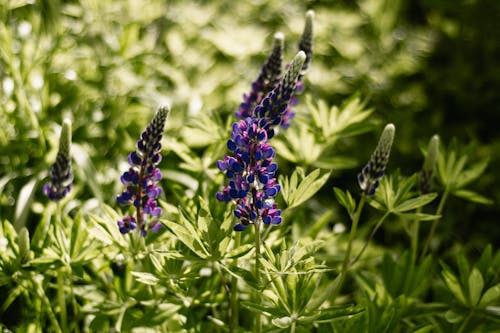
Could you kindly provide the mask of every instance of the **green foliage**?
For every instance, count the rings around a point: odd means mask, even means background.
[[[259,332],[258,317],[262,332],[497,332],[500,324],[500,254],[498,242],[499,157],[497,118],[498,72],[493,64],[499,48],[491,33],[496,29],[494,1],[422,2],[359,0],[354,2],[302,1],[218,1],[12,1],[0,3],[0,262],[0,330],[11,332]],[[236,221],[231,205],[216,201],[215,194],[225,180],[215,163],[227,153],[226,143],[235,111],[269,51],[274,32],[283,31],[285,60],[295,53],[307,9],[314,9],[314,57],[303,80],[305,91],[297,96],[296,115],[289,129],[277,131],[272,143],[279,166],[278,176],[281,192],[276,201],[284,219],[280,226],[250,226],[242,234],[232,231]],[[120,174],[128,167],[123,161],[158,104],[168,102],[172,110],[162,143],[162,229],[143,238],[136,234],[121,235],[116,225],[124,215],[114,198],[121,188]],[[75,182],[73,190],[58,203],[48,201],[41,191],[51,163],[55,160],[63,118],[73,123],[71,155]],[[361,195],[355,177],[376,144],[376,134],[388,121],[398,128],[389,166],[373,198]],[[419,194],[416,173],[421,164],[419,145],[437,132],[441,141],[432,194]]]

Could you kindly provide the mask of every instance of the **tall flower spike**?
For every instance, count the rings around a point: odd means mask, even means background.
[[[394,137],[395,131],[395,126],[392,124],[387,124],[382,133],[377,146],[368,163],[358,175],[358,180],[361,190],[367,195],[373,195],[378,187],[380,179],[383,177],[389,158]]]
[[[239,109],[235,113],[236,118],[241,119],[252,116],[253,109],[261,102],[262,98],[278,84],[280,78],[282,67],[284,36],[283,34],[278,32],[274,36],[272,50],[260,71],[258,78],[252,83],[250,93],[242,95],[244,100],[240,105]]]
[[[300,42],[298,44],[298,50],[303,51],[306,55],[306,59],[304,63],[297,79],[296,87],[293,95],[287,108],[283,113],[281,124],[282,129],[287,129],[291,125],[291,121],[295,115],[293,109],[299,102],[297,95],[299,95],[304,91],[305,87],[302,81],[303,76],[307,73],[313,56],[313,25],[314,11],[309,9],[306,14],[306,20]]]
[[[423,166],[419,173],[418,180],[419,178],[419,189],[422,194],[426,194],[432,192],[432,178],[434,174],[435,167],[439,154],[439,135],[434,135],[429,142]]]
[[[283,118],[296,88],[298,78],[302,69],[304,63],[306,59],[306,55],[303,51],[299,51],[295,56],[288,68],[288,69],[278,85],[270,92],[266,96],[258,106],[254,110],[254,118],[268,118],[271,127],[279,125],[283,123],[284,118]],[[273,136],[275,132],[268,131],[269,139]]]
[[[73,176],[71,170],[71,158],[70,154],[71,140],[71,122],[69,119],[65,119],[63,123],[59,144],[59,149],[55,163],[51,166],[50,173],[50,181],[43,186],[43,193],[51,200],[57,201],[63,198],[72,188]]]
[[[313,27],[314,11],[309,9],[306,13],[306,19],[303,32],[300,41],[298,45],[298,49],[305,52],[306,56],[306,60],[304,63],[298,80],[300,81],[307,71],[312,60],[313,54]]]
[[[157,111],[154,117],[142,134],[136,145],[136,150],[130,153],[128,157],[130,168],[121,177],[121,181],[126,188],[116,199],[119,204],[123,206],[133,205],[135,209],[135,216],[127,215],[121,220],[117,222],[120,232],[124,234],[134,229],[138,228],[143,236],[146,236],[148,230],[153,231],[157,231],[161,228],[161,224],[158,219],[163,210],[158,205],[156,200],[162,192],[162,188],[157,184],[162,178],[160,170],[157,166],[161,160],[161,141],[166,121],[169,111],[169,106],[160,106]]]

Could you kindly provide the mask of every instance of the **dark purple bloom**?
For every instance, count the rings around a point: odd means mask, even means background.
[[[63,198],[72,188],[73,176],[71,170],[71,158],[70,154],[71,136],[71,122],[66,119],[63,124],[60,139],[58,152],[55,163],[51,166],[50,173],[50,182],[44,184],[43,189],[44,194],[51,200],[57,201]]]
[[[161,151],[161,141],[167,117],[169,110],[168,106],[161,106],[157,111],[153,119],[142,134],[136,145],[137,149],[129,154],[128,159],[130,167],[121,177],[121,181],[126,187],[121,194],[118,195],[116,199],[119,204],[123,206],[134,205],[136,213],[135,218],[129,215],[125,216],[123,220],[117,222],[120,232],[124,234],[134,229],[138,228],[143,236],[146,236],[147,230],[158,231],[161,227],[161,223],[157,220],[163,209],[159,208],[156,200],[162,192],[162,188],[157,184],[162,178],[161,172],[157,166],[161,160],[160,149]]]
[[[242,231],[249,224],[262,223],[270,225],[281,224],[281,212],[274,203],[274,199],[281,189],[275,178],[275,174],[277,170],[277,164],[272,162],[276,153],[268,141],[274,134],[273,127],[280,124],[283,114],[291,99],[299,73],[305,60],[305,54],[301,51],[295,57],[284,76],[273,90],[269,92],[257,107],[252,111],[252,117],[248,117],[233,124],[231,136],[226,145],[231,152],[231,156],[225,156],[223,160],[216,161],[218,168],[224,172],[229,181],[222,191],[218,192],[216,196],[218,200],[226,202],[231,201],[235,202],[236,206],[234,214],[240,221],[235,227],[235,231]]]

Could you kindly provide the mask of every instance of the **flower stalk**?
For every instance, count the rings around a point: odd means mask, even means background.
[[[62,127],[59,144],[59,148],[56,160],[50,169],[50,181],[43,186],[43,193],[51,200],[58,201],[65,197],[71,190],[73,186],[73,176],[71,168],[71,157],[70,153],[71,145],[71,122],[69,119],[65,119]]]
[[[161,227],[159,217],[163,210],[158,206],[157,199],[162,192],[162,188],[158,184],[162,177],[161,171],[157,166],[161,161],[161,141],[167,117],[170,110],[168,106],[160,106],[152,120],[137,142],[135,151],[131,152],[128,157],[128,162],[130,167],[121,177],[122,184],[126,186],[125,190],[117,196],[116,201],[123,206],[128,206],[132,205],[135,209],[135,215],[125,215],[122,220],[117,222],[120,232],[124,234],[129,232],[137,228],[140,232],[142,236],[146,236],[148,231],[157,232]]]

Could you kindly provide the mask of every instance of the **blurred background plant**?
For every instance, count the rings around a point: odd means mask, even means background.
[[[16,318],[33,318],[33,323],[58,322],[60,302],[48,307],[61,275],[73,282],[67,290],[74,330],[79,327],[126,329],[147,324],[136,319],[145,312],[170,330],[197,329],[201,318],[211,318],[212,327],[221,327],[221,306],[231,282],[223,280],[226,273],[252,283],[249,272],[231,261],[249,254],[249,235],[243,235],[239,249],[229,237],[232,221],[227,208],[213,203],[223,179],[214,163],[223,156],[233,114],[269,52],[274,33],[281,30],[285,36],[285,60],[294,55],[307,9],[314,9],[314,59],[304,80],[306,88],[292,126],[274,139],[283,193],[283,226],[267,234],[267,275],[276,289],[265,295],[269,302],[262,307],[272,325],[285,331],[292,328],[294,294],[280,295],[279,285],[306,286],[307,297],[316,298],[312,285],[328,291],[334,275],[321,264],[338,265],[341,261],[348,215],[334,199],[332,186],[345,189],[345,202],[358,200],[356,176],[372,150],[382,124],[393,122],[398,130],[389,165],[389,173],[399,170],[383,188],[398,193],[402,182],[410,192],[423,160],[421,152],[431,136],[438,132],[442,145],[434,190],[441,196],[424,209],[433,215],[444,192],[450,193],[429,249],[456,269],[423,260],[411,269],[424,271],[430,266],[437,273],[426,279],[443,280],[433,292],[424,286],[414,291],[412,280],[398,290],[389,283],[400,278],[390,267],[408,268],[404,255],[397,260],[392,257],[409,246],[404,223],[394,223],[401,216],[393,215],[375,235],[363,259],[353,267],[353,276],[342,292],[360,289],[337,302],[353,301],[366,307],[371,331],[405,322],[404,328],[424,328],[438,321],[442,330],[468,328],[478,320],[476,314],[497,301],[492,288],[498,281],[498,272],[488,272],[481,262],[498,262],[495,256],[482,253],[486,243],[500,244],[499,214],[500,152],[499,132],[500,46],[494,33],[500,30],[500,3],[495,0],[390,1],[386,0],[328,1],[265,1],[221,1],[11,0],[0,5],[0,204],[2,266],[0,280],[2,294],[1,319],[7,326],[20,325]],[[122,157],[134,148],[136,139],[151,117],[157,105],[165,102],[173,106],[163,141],[162,182],[166,230],[146,241],[147,253],[137,253],[113,227],[119,214],[109,207],[121,189],[120,174],[128,168]],[[72,121],[74,190],[56,206],[46,200],[41,189],[57,153],[60,125],[66,117]],[[295,306],[304,315],[296,329],[320,328],[333,318],[361,313],[357,306],[315,312],[315,302]],[[307,245],[307,254],[294,261],[293,254],[279,252],[307,239],[325,242],[319,248]],[[379,215],[368,209],[358,232],[366,239]],[[456,264],[457,253],[469,260],[480,260],[477,268],[461,268],[459,278],[449,278],[465,264]],[[446,309],[408,301],[408,296],[453,304]],[[362,319],[327,326],[339,331],[358,328]],[[197,239],[186,237],[201,225],[209,225]],[[85,229],[100,242],[92,245],[82,237]],[[470,290],[468,280],[483,281],[481,290]],[[52,225],[59,208],[65,217],[61,225]],[[421,238],[428,235],[432,223],[422,222]],[[429,317],[404,317],[416,308]],[[290,276],[303,269],[312,273],[297,280]],[[459,298],[456,283],[473,299]],[[21,316],[8,317],[16,307],[24,305]],[[384,197],[377,197],[371,205],[379,210]],[[488,302],[476,299],[482,292],[488,293]],[[354,254],[364,245],[362,238],[354,246]],[[37,273],[50,268],[56,269],[44,277]],[[244,295],[251,294],[247,286],[239,286]],[[163,242],[160,250],[153,246],[155,239]],[[386,270],[382,278],[377,275],[377,267]],[[164,292],[168,294],[160,302],[155,296]],[[446,287],[459,302],[451,301]],[[376,318],[390,318],[379,323]]]

